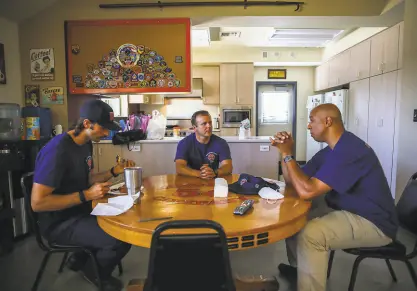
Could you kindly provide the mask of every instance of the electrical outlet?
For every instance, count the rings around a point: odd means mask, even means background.
[[[270,150],[270,146],[268,145],[260,145],[260,151],[263,152],[268,152]]]
[[[131,146],[131,151],[140,151],[141,149],[140,143],[134,143],[132,147]]]

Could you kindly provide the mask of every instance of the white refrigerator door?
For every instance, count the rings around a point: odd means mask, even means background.
[[[306,149],[306,161],[309,161],[316,153],[322,149],[322,143],[317,142],[311,137],[310,132],[311,131],[307,130]],[[307,100],[307,118],[309,122],[309,119],[310,113],[313,108],[323,103],[323,97],[325,97],[321,94],[319,95],[309,96]]]
[[[339,90],[331,92],[326,93],[325,96],[325,103],[332,103],[336,105],[339,109],[342,115],[342,119],[345,126],[347,126],[347,108],[348,104],[347,100],[348,94],[348,90],[344,89],[343,90]]]

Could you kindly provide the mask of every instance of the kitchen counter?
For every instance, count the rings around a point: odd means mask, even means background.
[[[239,137],[237,136],[219,136],[228,142],[229,143],[270,143],[269,136],[253,136],[243,139],[239,139]],[[166,137],[160,140],[142,140],[135,142],[138,143],[144,144],[149,143],[177,143],[185,137],[174,138],[176,137]],[[99,142],[101,143],[106,144],[110,144],[113,142],[110,140],[103,140]]]

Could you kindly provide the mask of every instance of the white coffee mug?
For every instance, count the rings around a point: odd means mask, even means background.
[[[62,134],[63,130],[62,125],[58,124],[57,124],[54,129],[53,131],[54,135],[57,135]]]

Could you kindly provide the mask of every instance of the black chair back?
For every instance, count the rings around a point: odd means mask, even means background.
[[[40,248],[45,251],[48,251],[49,249],[45,244],[42,238],[41,233],[39,227],[38,215],[37,213],[33,211],[31,204],[31,196],[33,184],[33,178],[34,174],[33,172],[29,172],[29,173],[24,174],[21,179],[21,183],[22,191],[24,196],[25,206],[26,211],[29,216],[30,223],[33,231],[36,237],[37,242]]]
[[[205,220],[179,220],[162,223],[158,226],[155,231],[152,238],[148,271],[148,276],[145,285],[144,291],[159,291],[172,290],[193,291],[197,290],[202,291],[235,291],[234,281],[232,276],[226,235],[221,225],[213,221]],[[183,229],[185,228],[198,228],[213,229],[217,233],[199,234],[169,235],[161,235],[161,233],[169,229]]]
[[[417,173],[412,175],[405,188],[400,199],[397,204],[396,208],[399,219],[401,226],[416,235],[417,235],[417,177]]]

